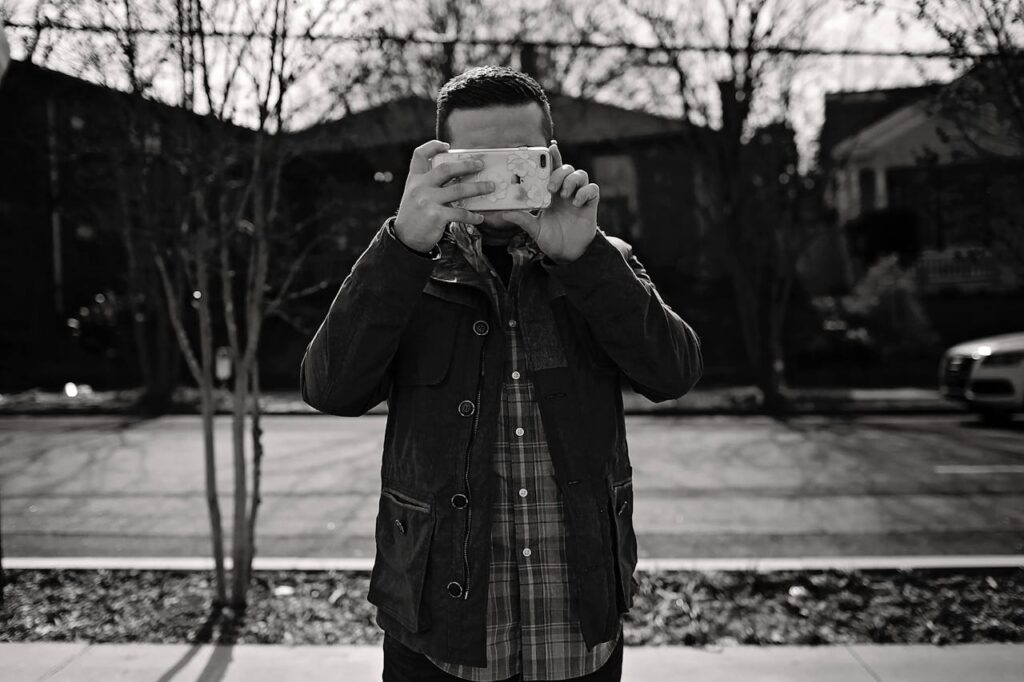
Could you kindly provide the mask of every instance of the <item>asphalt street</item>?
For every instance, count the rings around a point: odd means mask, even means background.
[[[635,515],[641,557],[680,558],[1024,553],[1024,422],[1001,428],[982,427],[967,415],[881,417],[799,417],[782,423],[763,417],[628,417],[627,422],[636,496]],[[0,508],[5,557],[141,556],[192,557],[209,555],[200,425],[197,417],[178,416],[142,421],[113,417],[0,417]],[[372,557],[384,417],[277,416],[265,418],[265,459],[257,552],[264,557]],[[232,480],[228,419],[218,417],[219,478],[226,517]]]

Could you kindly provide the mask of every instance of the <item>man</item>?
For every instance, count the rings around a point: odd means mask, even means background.
[[[1,82],[10,62],[10,49],[3,27],[0,27],[0,82]]]
[[[562,163],[545,94],[533,78],[509,69],[483,66],[450,80],[438,94],[436,139],[415,149],[398,215],[385,223],[346,279],[302,361],[302,394],[310,406],[334,415],[359,416],[386,398],[389,406],[382,465],[382,489],[376,526],[377,553],[367,598],[378,607],[378,623],[384,630],[384,680],[620,680],[622,653],[621,619],[633,599],[636,540],[632,525],[632,481],[624,431],[620,376],[649,399],[660,401],[684,395],[699,378],[702,364],[697,335],[663,301],[626,243],[605,235],[596,225],[599,190],[584,171]],[[539,146],[550,144],[552,204],[537,215],[525,212],[477,213],[450,205],[454,201],[491,192],[489,183],[454,181],[477,168],[473,159],[431,168],[431,157],[446,149]]]

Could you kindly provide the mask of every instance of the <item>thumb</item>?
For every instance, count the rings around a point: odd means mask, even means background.
[[[540,224],[538,219],[530,213],[523,211],[508,211],[502,212],[501,217],[506,220],[520,227],[528,234],[535,239],[540,235]]]

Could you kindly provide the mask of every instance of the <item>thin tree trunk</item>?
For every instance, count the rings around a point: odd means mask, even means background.
[[[261,484],[263,452],[260,399],[261,395],[259,365],[257,361],[252,364],[251,375],[251,396],[250,400],[251,432],[253,455],[252,489],[249,515],[248,544],[249,554],[246,566],[247,573],[251,576],[252,562],[256,554],[255,533],[259,507],[261,503]]]
[[[224,557],[223,527],[217,489],[217,480],[214,453],[214,403],[212,387],[204,384],[200,390],[202,420],[204,440],[204,454],[206,497],[209,517],[211,524],[211,537],[215,568],[216,596],[215,607],[219,608],[227,603]]]
[[[771,414],[776,414],[782,411],[785,406],[783,391],[785,369],[782,354],[782,346],[781,339],[776,334],[772,334],[773,338],[766,345],[763,352],[759,383],[764,396],[764,409]]]
[[[7,583],[6,574],[3,565],[3,545],[2,541],[3,537],[2,508],[2,493],[0,493],[0,607],[4,606],[5,587]]]
[[[157,400],[157,405],[169,405],[172,401],[174,392],[178,385],[180,376],[181,356],[175,347],[173,341],[173,336],[166,316],[157,314],[155,318],[156,325],[154,351],[155,364],[153,393]],[[160,296],[158,291],[153,290],[153,295]]]
[[[200,389],[202,418],[204,434],[204,457],[208,514],[210,520],[212,548],[215,563],[216,585],[215,605],[223,605],[226,601],[226,581],[225,577],[222,522],[217,489],[215,462],[212,382],[212,338],[209,313],[208,294],[201,291],[199,303],[201,360],[197,359],[182,322],[178,305],[177,289],[172,284],[162,257],[156,253],[155,260],[162,282],[168,309],[168,317],[177,338],[180,350],[193,377]],[[205,291],[208,292],[208,278],[205,264],[199,259],[198,269],[200,286],[206,283]]]
[[[247,466],[245,455],[245,432],[247,405],[247,385],[250,378],[247,369],[236,365],[233,396],[232,429],[234,476],[233,536],[232,549],[233,568],[232,577],[232,607],[239,613],[244,612],[247,602],[248,574],[247,568],[248,558],[248,495]]]
[[[208,513],[211,524],[211,537],[215,568],[216,590],[216,606],[222,606],[227,603],[227,594],[224,555],[223,524],[219,501],[214,439],[215,419],[213,361],[213,338],[209,298],[210,285],[206,262],[206,250],[200,247],[197,254],[197,276],[200,288],[200,298],[198,302],[201,366],[200,390],[204,440],[204,470]]]

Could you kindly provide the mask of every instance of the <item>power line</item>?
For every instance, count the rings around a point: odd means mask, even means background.
[[[403,45],[407,44],[441,46],[456,44],[497,47],[512,46],[551,49],[567,48],[600,50],[615,49],[658,55],[681,53],[723,54],[746,52],[745,48],[711,44],[698,44],[685,42],[647,45],[625,41],[598,41],[583,39],[574,41],[483,38],[451,38],[435,35],[397,34],[383,31],[359,34],[326,32],[278,33],[216,29],[188,31],[140,26],[134,27],[119,27],[106,24],[72,24],[56,21],[33,23],[7,21],[5,25],[10,29],[39,31],[48,30],[81,33],[236,39],[279,39],[309,42],[367,43],[385,42]],[[963,56],[947,50],[890,50],[855,48],[829,48],[777,45],[764,45],[749,50],[755,53],[792,56],[829,56],[932,59],[947,59]],[[971,57],[987,56],[978,54]]]

